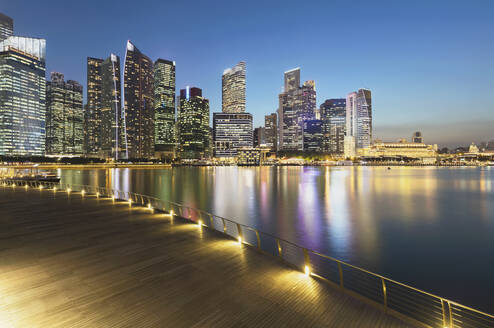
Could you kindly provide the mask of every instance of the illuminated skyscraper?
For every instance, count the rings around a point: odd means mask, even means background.
[[[44,39],[11,36],[0,42],[0,118],[0,155],[44,155],[45,147],[46,85],[45,74],[45,61],[46,43]]]
[[[125,150],[127,158],[149,158],[154,157],[154,141],[155,137],[154,120],[154,91],[153,64],[151,60],[129,41],[127,42],[124,75],[124,106],[125,110],[123,123],[125,130],[126,148]]]
[[[344,141],[346,125],[346,99],[327,99],[320,107],[321,120],[323,121],[323,127],[324,141],[323,150],[329,153],[340,154],[344,154]]]
[[[1,13],[0,14],[0,42],[4,40],[13,35],[13,19]]]
[[[353,92],[347,95],[346,104],[346,132],[344,144],[345,151],[344,152],[346,157],[354,157],[357,149],[367,148],[371,145],[372,139],[372,114],[371,91],[367,89],[360,89],[356,92]]]
[[[158,59],[154,64],[154,99],[155,121],[155,150],[159,155],[169,154],[173,154],[176,145],[175,134],[175,62],[162,59]]]
[[[236,157],[239,149],[245,147],[253,147],[253,119],[251,113],[213,113],[214,153],[215,157]]]
[[[229,68],[225,70],[222,76],[222,111],[225,113],[241,113],[245,112],[246,104],[246,63],[242,61],[232,68]]]
[[[97,155],[101,147],[101,110],[102,92],[101,67],[103,59],[87,57],[87,103],[85,115],[85,131],[87,136],[85,143],[85,153],[88,155]]]
[[[303,86],[300,86],[300,68],[295,68],[284,73],[284,90],[279,96],[278,119],[278,145],[280,150],[303,150],[303,122],[309,120],[315,119],[316,99],[315,81],[308,81],[304,82]]]
[[[82,105],[83,93],[83,88],[78,82],[70,80],[64,82],[64,75],[56,72],[51,72],[51,81],[47,82],[46,115],[46,153],[50,155],[83,155],[83,109]]]
[[[321,152],[323,148],[323,123],[321,120],[317,120],[307,120],[303,122],[303,150],[309,152]]]
[[[265,132],[265,141],[267,146],[271,148],[271,151],[276,151],[277,149],[277,117],[276,113],[271,113],[273,114],[266,115],[265,118],[265,124],[264,128]]]
[[[177,125],[178,129],[179,151],[181,159],[199,159],[207,157],[209,150],[210,133],[209,122],[209,100],[202,97],[202,89],[188,86],[180,90],[178,116]]]

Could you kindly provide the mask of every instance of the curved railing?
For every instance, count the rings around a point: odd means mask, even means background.
[[[4,178],[0,182],[5,187],[12,187],[48,189],[55,191],[110,198],[116,201],[127,201],[129,206],[138,205],[145,206],[151,209],[178,216],[196,223],[221,232],[244,244],[254,247],[263,252],[278,257],[309,275],[320,278],[336,286],[345,292],[375,306],[390,314],[420,326],[435,328],[494,328],[494,316],[488,314],[404,284],[295,244],[259,230],[213,214],[177,203],[135,193],[100,187],[84,185],[28,181]]]

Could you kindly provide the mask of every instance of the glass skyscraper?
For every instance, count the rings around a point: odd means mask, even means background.
[[[162,59],[158,59],[154,64],[154,91],[155,131],[155,150],[159,156],[167,154],[172,155],[172,157],[176,145],[175,134],[175,62]]]
[[[246,63],[242,61],[232,68],[229,68],[224,71],[222,77],[222,113],[241,113],[245,112],[246,104]]]
[[[154,141],[155,137],[154,120],[154,91],[153,62],[128,40],[126,50],[124,72],[124,106],[125,110],[123,123],[125,131],[126,147],[125,152],[127,158],[149,158],[154,157]]]
[[[356,92],[353,92],[347,95],[346,104],[346,128],[344,146],[345,150],[344,151],[346,157],[352,157],[356,155],[356,150],[358,149],[370,147],[372,140],[372,114],[371,91],[367,89],[360,89]]]
[[[323,122],[323,127],[324,141],[323,148],[324,152],[336,154],[344,154],[344,141],[346,125],[346,99],[329,99],[320,105],[320,111],[321,119]]]
[[[307,120],[303,122],[303,150],[309,152],[321,152],[323,148],[323,124],[322,120]]]
[[[12,18],[1,13],[0,14],[0,42],[4,40],[13,35],[13,20]]]
[[[46,154],[53,155],[83,155],[83,103],[83,87],[78,82],[70,80],[64,82],[64,75],[60,73],[54,72],[51,75],[51,81],[47,81],[47,96],[46,101],[47,105],[46,120]]]
[[[46,41],[42,39],[13,36],[10,36],[0,42],[0,118],[0,155],[15,155],[19,156],[32,155],[44,156],[45,148],[46,83],[45,76],[45,63]]]
[[[208,99],[203,98],[201,89],[187,86],[186,89],[180,89],[178,117],[177,123],[179,144],[179,154],[182,159],[201,159],[207,157],[209,150],[210,133],[209,122],[209,115],[210,111]]]
[[[86,138],[85,139],[85,153],[88,155],[97,155],[101,147],[101,114],[100,110],[101,108],[102,86],[101,67],[103,59],[87,57],[87,104],[84,118]]]
[[[277,117],[276,113],[271,113],[273,114],[266,115],[265,118],[265,124],[264,128],[265,132],[265,139],[266,145],[270,147],[271,151],[276,151],[277,149]]]
[[[214,113],[213,116],[214,151],[214,157],[236,157],[239,149],[245,147],[253,147],[253,119],[251,113]]]

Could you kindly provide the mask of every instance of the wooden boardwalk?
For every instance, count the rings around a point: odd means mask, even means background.
[[[0,327],[350,327],[412,327],[341,292],[328,284],[309,277],[286,266],[279,260],[225,238],[220,234],[178,219],[172,220],[162,214],[154,214],[143,208],[131,208],[125,203],[112,204],[111,200],[57,192],[18,188],[0,187]]]

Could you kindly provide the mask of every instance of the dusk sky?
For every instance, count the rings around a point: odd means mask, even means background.
[[[415,129],[422,131],[426,142],[450,146],[494,139],[494,1],[273,1],[48,1],[0,0],[0,11],[13,18],[15,34],[45,38],[47,42],[47,78],[52,70],[64,73],[66,78],[80,81],[86,89],[86,56],[107,58],[112,51],[124,59],[126,41],[130,39],[139,49],[153,60],[160,58],[175,60],[177,64],[177,92],[187,85],[200,87],[211,103],[211,112],[221,111],[221,77],[223,70],[243,59],[247,64],[247,111],[253,113],[255,126],[263,125],[264,115],[276,111],[283,80],[283,72],[295,67],[301,67],[301,80],[316,80],[318,106],[327,98],[341,98],[360,87],[372,89],[373,105],[374,138],[392,140],[403,137],[410,138]]]

